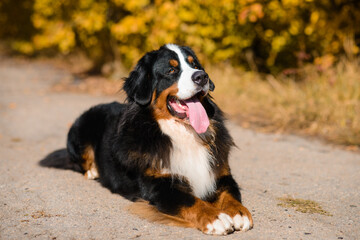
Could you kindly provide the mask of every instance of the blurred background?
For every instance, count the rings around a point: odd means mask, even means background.
[[[202,0],[198,1],[182,0],[169,1],[161,0],[77,0],[0,0],[0,27],[1,51],[9,55],[22,55],[34,60],[40,57],[63,59],[77,65],[86,76],[100,75],[106,77],[101,80],[117,85],[144,53],[167,43],[187,45],[194,49],[217,86],[214,95],[217,102],[232,119],[247,128],[253,128],[268,132],[286,132],[319,137],[333,143],[344,145],[351,149],[360,149],[360,0],[269,0],[265,1],[243,0]]]

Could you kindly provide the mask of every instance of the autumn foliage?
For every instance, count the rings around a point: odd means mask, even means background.
[[[60,54],[67,55],[79,51],[86,54],[93,64],[89,72],[104,73],[114,79],[119,79],[127,74],[115,74],[120,63],[129,68],[146,52],[157,48],[166,43],[174,43],[191,46],[200,57],[216,86],[214,97],[227,113],[244,127],[254,127],[266,131],[275,131],[297,133],[321,137],[332,142],[360,149],[360,0],[207,0],[176,0],[170,1],[156,0],[0,0],[0,37],[8,48],[30,56],[41,54],[54,55]],[[85,89],[98,90],[92,86]]]
[[[77,49],[84,51],[97,67],[119,58],[126,66],[130,66],[145,52],[169,42],[188,45],[201,54],[202,59],[214,63],[225,61],[253,70],[278,72],[285,69],[298,67],[307,62],[314,62],[318,64],[332,64],[340,55],[345,54],[350,58],[359,54],[360,34],[360,2],[348,0],[271,0],[265,1],[243,0],[202,0],[198,1],[184,0],[169,1],[161,0],[138,0],[134,1],[124,0],[22,0],[22,5],[12,0],[5,0],[0,3],[0,23],[3,27],[0,31],[0,37],[11,41],[12,48],[25,54],[31,55],[41,52],[59,52],[66,55]]]

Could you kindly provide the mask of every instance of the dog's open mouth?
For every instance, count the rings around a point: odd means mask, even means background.
[[[200,102],[199,97],[204,94],[201,92],[190,98],[185,100],[181,100],[174,96],[169,96],[167,100],[167,106],[169,110],[172,115],[189,123],[194,128],[196,132],[200,134],[206,132],[209,125],[209,120],[206,111]]]

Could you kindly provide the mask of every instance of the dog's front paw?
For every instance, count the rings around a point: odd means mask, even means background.
[[[218,235],[226,235],[234,231],[234,225],[233,218],[219,209],[215,208],[208,203],[200,202],[202,204],[197,206],[197,211],[194,211],[194,209],[187,211],[185,217],[187,217],[189,221],[193,222],[195,226],[205,234]]]
[[[233,232],[234,230],[234,222],[232,218],[228,215],[224,213],[220,213],[215,220],[214,220],[207,224],[205,228],[203,229],[202,229],[204,233],[208,234],[217,235],[226,235]]]
[[[203,232],[207,234],[220,235],[226,235],[233,232],[234,230],[234,222],[232,218],[228,215],[224,213],[220,213],[215,220],[207,224],[206,227]]]
[[[244,215],[237,214],[233,217],[234,227],[236,231],[246,231],[252,228],[253,225],[252,220],[250,215],[250,220],[248,216]]]
[[[246,231],[252,228],[253,226],[253,222],[251,214],[246,207],[244,207],[241,203],[237,202],[235,202],[223,209],[225,213],[227,213],[232,218],[234,229],[237,231]]]

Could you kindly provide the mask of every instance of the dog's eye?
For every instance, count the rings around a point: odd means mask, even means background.
[[[198,69],[198,67],[195,62],[192,62],[192,66],[194,69]]]
[[[177,69],[173,68],[170,68],[168,72],[169,74],[173,74],[177,72]]]

